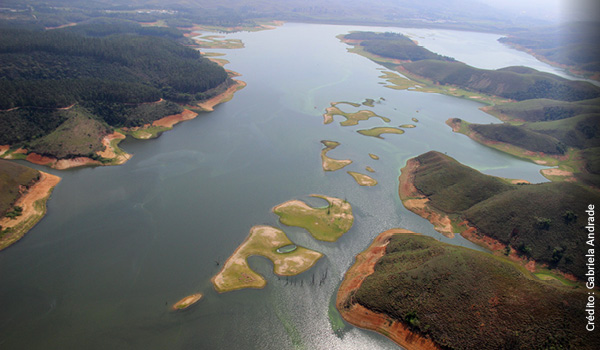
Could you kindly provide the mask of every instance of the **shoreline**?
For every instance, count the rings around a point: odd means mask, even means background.
[[[422,195],[414,185],[414,173],[420,164],[414,159],[408,159],[406,166],[401,169],[401,174],[399,178],[399,196],[405,208],[427,220],[433,225],[435,230],[441,233],[448,238],[454,238],[454,234],[452,224],[452,220],[446,215],[432,208],[428,205],[429,199]]]
[[[244,81],[233,79],[231,80],[236,83],[230,86],[222,93],[202,102],[197,103],[196,106],[200,108],[203,112],[210,112],[214,111],[214,107],[220,104],[228,101],[232,99],[235,93],[236,92],[242,89],[248,85]],[[239,76],[239,74],[235,74],[235,76]]]
[[[385,254],[385,250],[390,238],[396,234],[416,234],[413,232],[402,229],[391,229],[379,234],[373,241],[368,248],[357,255],[354,263],[345,274],[336,296],[336,307],[345,321],[357,327],[374,331],[384,335],[407,350],[424,350],[441,349],[433,341],[413,332],[404,324],[396,320],[391,319],[386,315],[372,311],[359,304],[353,302],[352,295],[362,284],[365,279],[374,272],[374,267],[378,260]]]
[[[19,206],[23,208],[22,216],[18,216],[13,219],[5,217],[0,219],[0,226],[2,226],[3,230],[0,240],[0,251],[15,243],[19,240],[45,216],[47,210],[46,203],[50,196],[55,186],[60,182],[61,178],[51,174],[40,171],[40,179],[34,184],[15,202],[15,206]]]

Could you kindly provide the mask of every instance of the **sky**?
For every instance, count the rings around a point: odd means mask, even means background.
[[[600,0],[478,0],[481,2],[494,7],[519,13],[523,15],[541,19],[563,22],[576,20],[594,20],[598,21],[600,18]]]

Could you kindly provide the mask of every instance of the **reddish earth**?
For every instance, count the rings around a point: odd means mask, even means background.
[[[396,234],[414,233],[410,231],[401,229],[391,229],[378,235],[368,249],[357,255],[354,265],[347,271],[337,294],[336,302],[336,306],[343,318],[348,322],[358,327],[376,331],[385,335],[404,348],[408,350],[422,350],[441,349],[433,341],[411,331],[402,323],[393,319],[386,315],[372,311],[357,303],[352,298],[353,292],[357,290],[361,285],[365,278],[373,273],[375,264],[385,253],[385,248],[389,241],[390,237]]]
[[[154,126],[159,126],[168,128],[172,128],[176,124],[183,121],[194,119],[198,114],[190,110],[185,109],[182,113],[177,114],[168,116],[155,121],[151,124]]]
[[[235,84],[231,86],[224,92],[212,98],[197,104],[200,107],[205,111],[213,111],[215,106],[221,103],[228,101],[233,95],[237,91],[242,88],[246,86],[245,82],[237,80],[234,80]]]

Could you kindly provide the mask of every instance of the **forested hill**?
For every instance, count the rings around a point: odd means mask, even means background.
[[[32,145],[67,122],[74,125],[81,120],[93,126],[93,140],[88,148],[60,155],[66,157],[85,155],[101,146],[99,141],[110,127],[136,126],[145,124],[182,110],[177,104],[190,103],[210,97],[220,88],[229,82],[228,74],[222,67],[201,56],[199,52],[178,42],[183,37],[178,30],[169,28],[145,28],[136,23],[111,19],[95,21],[66,28],[50,30],[32,30],[17,26],[0,25],[0,130],[0,145]],[[40,153],[57,156],[48,150],[38,149]]]
[[[454,60],[454,59],[436,54],[420,46],[401,34],[389,33],[355,32],[346,35],[342,38],[348,43],[358,45],[368,52],[386,58],[397,59],[405,61],[399,65],[384,62],[380,63],[394,69],[400,68],[406,74],[412,74],[416,79],[424,78],[430,82],[445,85],[452,85],[469,90],[516,100],[538,99],[543,98],[566,101],[579,101],[600,97],[600,88],[587,82],[568,80],[549,73],[540,72],[534,69],[525,67],[510,67],[494,70],[479,69]]]

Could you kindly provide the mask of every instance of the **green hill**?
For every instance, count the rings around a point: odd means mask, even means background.
[[[354,293],[352,300],[371,310],[382,313],[407,325],[411,330],[431,339],[444,349],[595,349],[600,347],[600,339],[593,333],[585,330],[586,319],[583,315],[587,295],[584,291],[550,284],[536,279],[530,274],[504,259],[488,254],[439,242],[430,237],[406,234],[393,235],[385,249],[385,255],[376,262],[374,271]]]
[[[522,120],[528,122],[547,121],[558,120],[572,117],[581,114],[600,113],[600,98],[571,102],[561,101],[546,99],[533,99],[511,103],[498,105],[494,106],[487,111],[494,115],[503,114],[512,118]]]
[[[419,60],[421,61],[403,63],[401,66],[409,72],[437,83],[446,85],[448,84],[478,92],[494,95],[519,101],[544,98],[565,101],[577,101],[600,97],[600,88],[586,82],[568,80],[548,73],[540,72],[530,68],[516,67],[510,67],[494,70],[478,69],[459,62],[449,62],[437,60]]]
[[[60,158],[84,155],[89,156],[104,148],[100,141],[102,137],[118,127],[132,127],[144,125],[169,115],[180,113],[183,109],[180,105],[212,97],[231,81],[223,68],[200,55],[198,51],[174,41],[183,37],[177,29],[143,27],[134,22],[100,19],[91,22],[61,29],[47,30],[31,30],[20,27],[0,26],[0,59],[3,63],[0,67],[0,130],[0,145],[26,146],[28,150]]]
[[[587,222],[584,217],[586,206],[591,203],[598,203],[600,199],[598,194],[574,183],[564,182],[529,185],[512,185],[498,178],[486,175],[459,163],[455,160],[438,152],[431,151],[415,158],[419,164],[414,174],[414,187],[429,199],[428,205],[448,214],[457,222],[466,220],[482,234],[493,238],[515,249],[525,256],[583,279],[585,271],[585,241],[586,235],[582,233],[582,228]]]
[[[20,196],[20,188],[29,186],[39,179],[40,175],[38,171],[16,163],[0,159],[0,217],[3,217],[12,207],[15,202]]]

